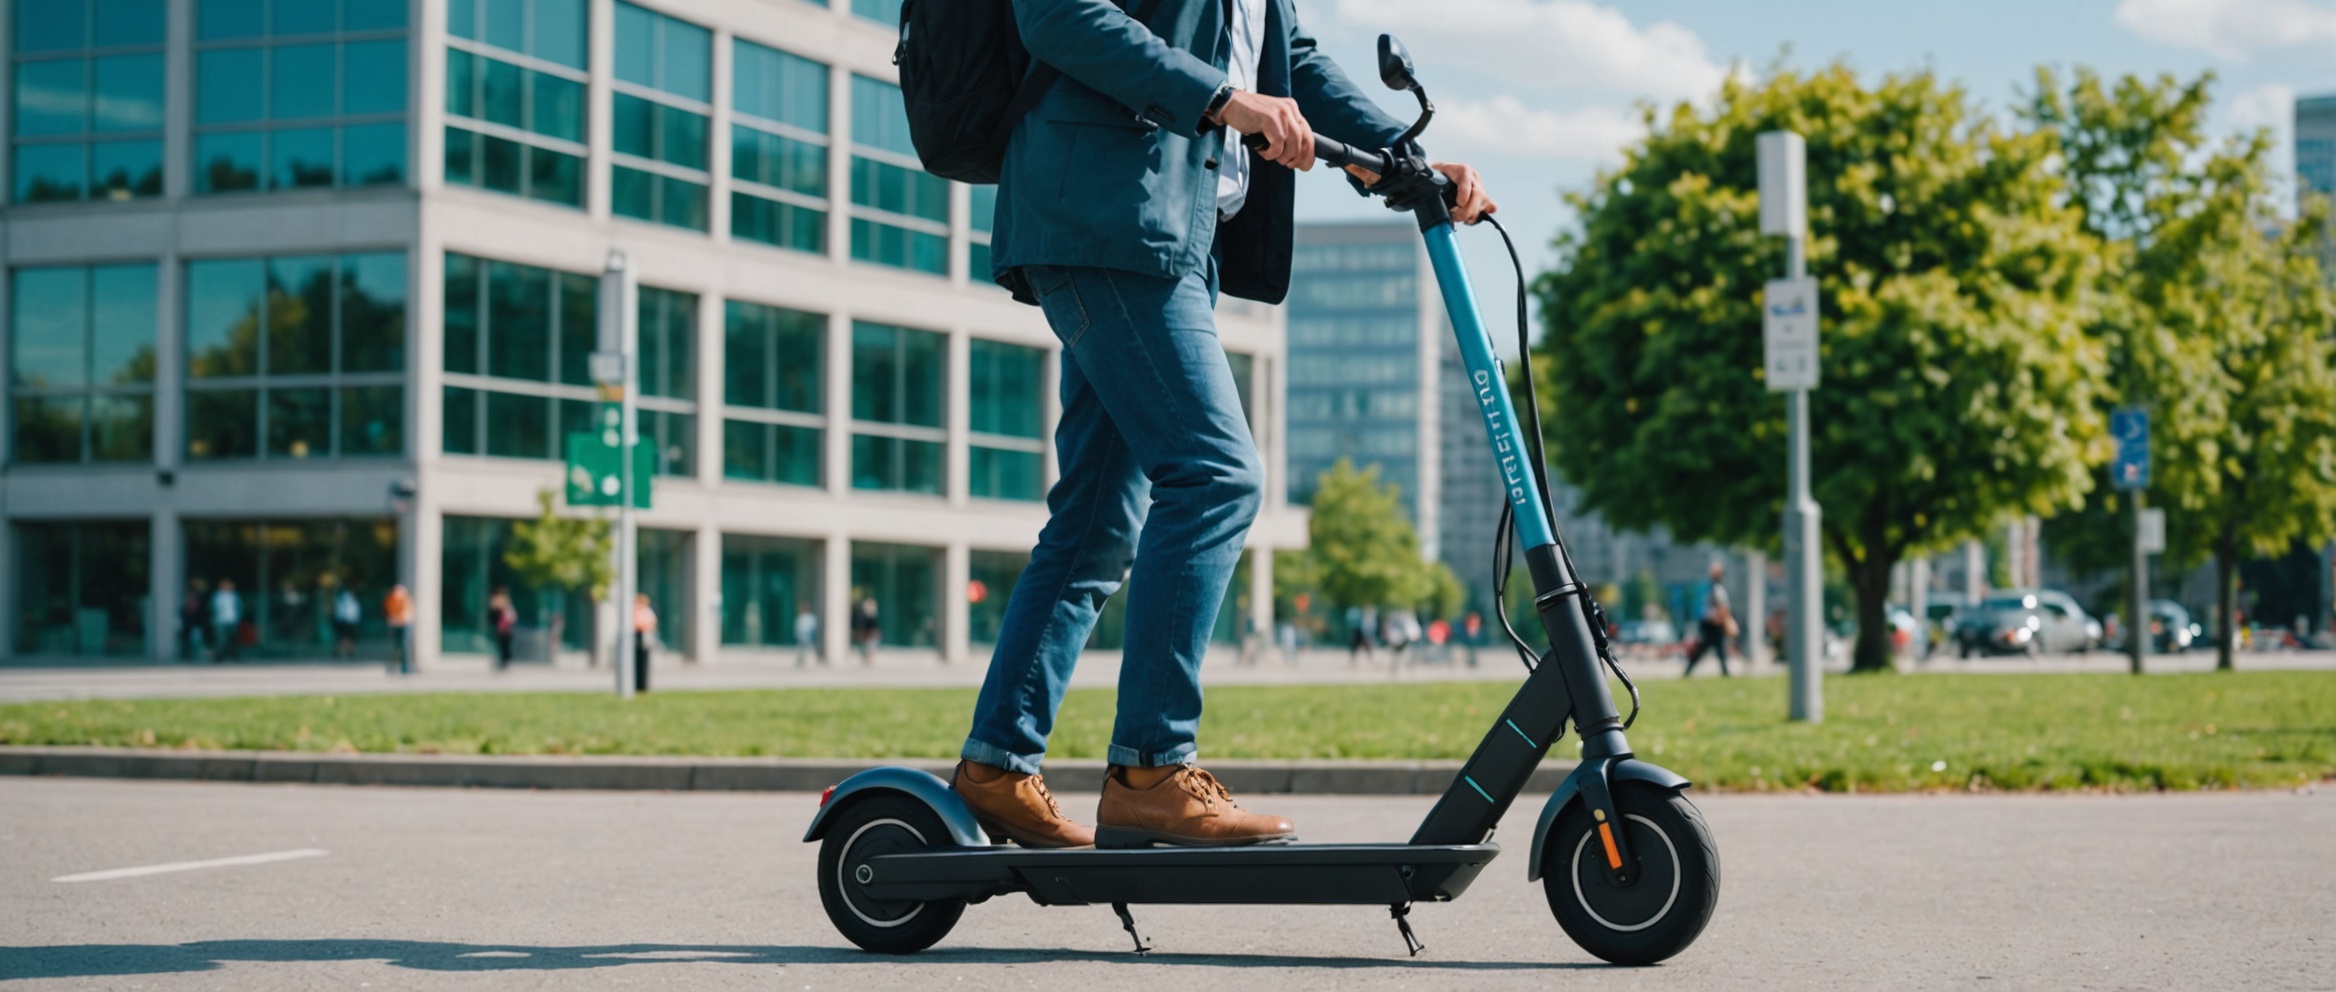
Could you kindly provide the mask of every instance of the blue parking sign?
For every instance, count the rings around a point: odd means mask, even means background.
[[[2113,411],[2110,420],[2110,432],[2116,447],[2111,469],[2111,480],[2114,487],[2124,491],[2135,491],[2147,488],[2150,481],[2150,439],[2149,416],[2146,409],[2138,407],[2122,407]]]

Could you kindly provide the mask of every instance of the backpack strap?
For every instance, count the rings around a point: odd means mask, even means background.
[[[1019,123],[1031,112],[1062,74],[1057,67],[1034,58],[1034,67],[1021,83],[1001,115],[995,140],[997,147],[1003,147]],[[1147,19],[1159,0],[1141,0],[1132,8],[1123,8],[1140,23]]]

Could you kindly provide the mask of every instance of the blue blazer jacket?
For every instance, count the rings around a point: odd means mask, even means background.
[[[1025,265],[1085,265],[1171,278],[1189,276],[1208,263],[1212,244],[1221,241],[1220,289],[1231,295],[1278,304],[1286,294],[1290,274],[1295,173],[1257,156],[1245,205],[1220,233],[1216,211],[1217,170],[1227,142],[1240,136],[1207,123],[1202,114],[1227,77],[1229,0],[1156,0],[1142,23],[1110,0],[1012,0],[1024,42],[1036,58],[1060,69],[1063,76],[1017,127],[1006,152],[996,204],[992,250],[993,277],[1026,302],[1034,302],[1016,268]],[[1384,113],[1325,55],[1298,23],[1292,0],[1269,0],[1257,91],[1295,99],[1314,129],[1340,141],[1374,148],[1389,145],[1407,126]]]

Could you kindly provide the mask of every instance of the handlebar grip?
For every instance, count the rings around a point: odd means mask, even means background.
[[[1334,167],[1356,166],[1381,176],[1385,175],[1391,170],[1383,154],[1347,145],[1318,133],[1312,135],[1317,159]],[[1261,152],[1268,144],[1261,134],[1252,133],[1242,137],[1243,146]]]

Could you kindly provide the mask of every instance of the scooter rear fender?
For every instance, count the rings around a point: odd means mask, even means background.
[[[1547,802],[1538,819],[1531,847],[1528,851],[1528,881],[1539,881],[1543,873],[1543,855],[1548,835],[1555,821],[1565,808],[1580,797],[1582,776],[1596,774],[1600,761],[1586,760],[1562,782]],[[1691,784],[1689,780],[1667,769],[1631,758],[1624,758],[1605,765],[1605,772],[1610,786],[1624,781],[1639,782],[1674,791],[1686,788]]]
[[[955,844],[961,847],[988,847],[991,842],[972,813],[948,783],[926,771],[898,766],[886,766],[868,770],[854,775],[837,785],[815,815],[804,838],[805,842],[818,841],[825,836],[831,814],[872,793],[881,792],[903,793],[926,804],[946,825]]]

